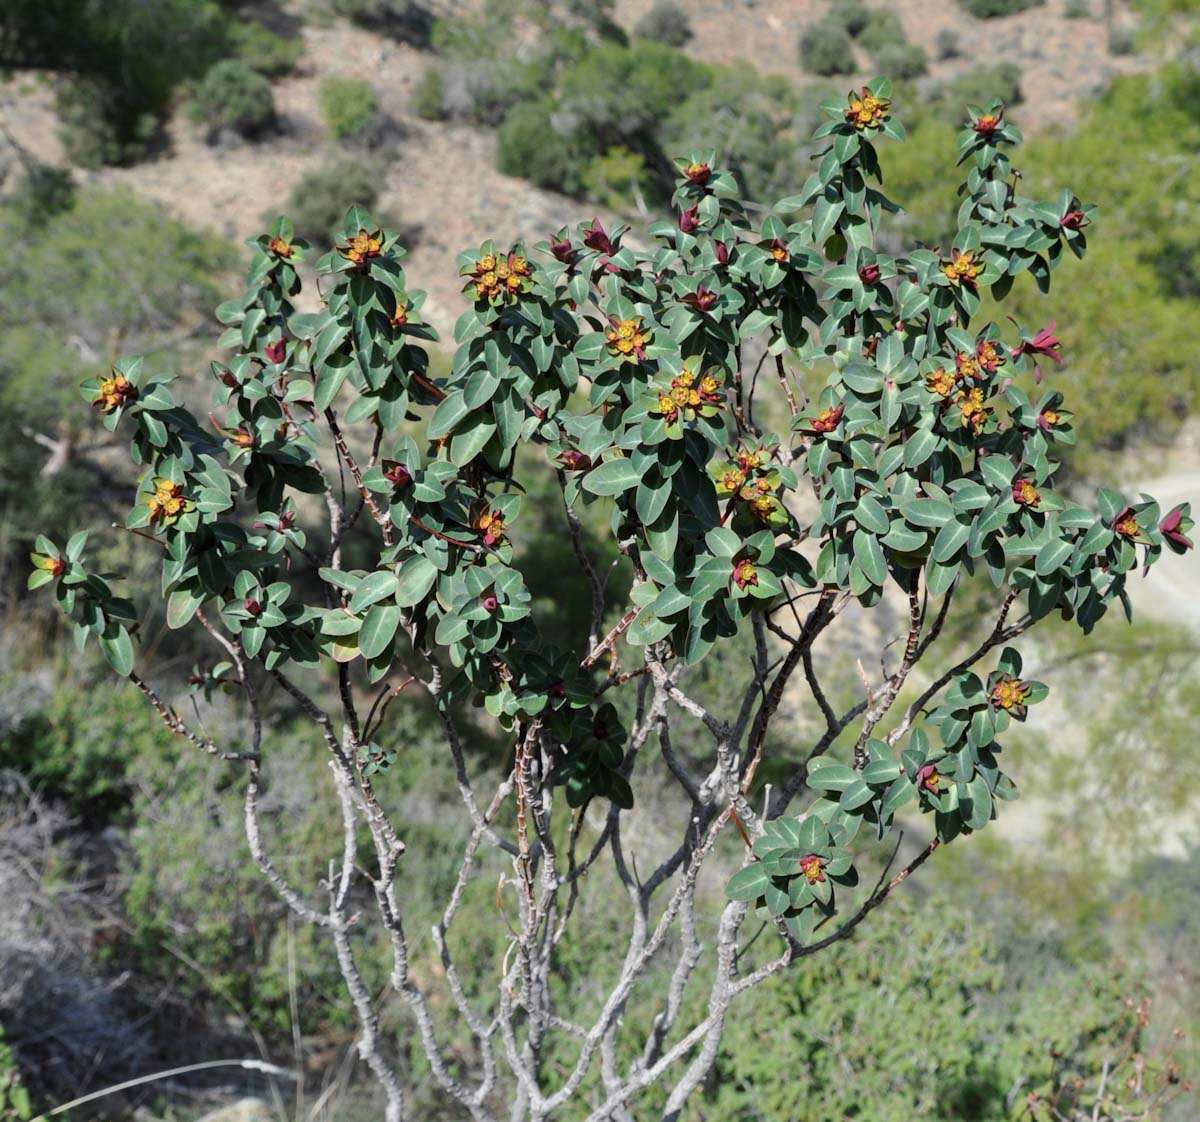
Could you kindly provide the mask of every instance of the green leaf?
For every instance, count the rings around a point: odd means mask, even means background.
[[[110,625],[110,629],[99,639],[100,646],[106,658],[116,673],[127,678],[133,671],[133,649],[129,634],[124,628]]]
[[[633,465],[632,461],[627,456],[605,461],[583,478],[583,488],[593,494],[601,496],[615,496],[636,487],[642,475]]]
[[[860,529],[855,532],[853,540],[854,555],[866,576],[874,585],[881,586],[885,583],[887,576],[887,566],[883,551],[877,538],[867,530]]]
[[[890,524],[886,513],[879,501],[869,494],[864,494],[860,499],[853,513],[853,517],[860,527],[875,534],[884,535],[890,531]]]
[[[911,468],[917,467],[929,459],[938,446],[940,439],[931,429],[918,429],[904,445],[904,463]]]
[[[931,553],[933,560],[940,563],[946,563],[952,561],[966,542],[970,534],[971,523],[958,518],[954,518],[943,526],[936,536]]]
[[[382,653],[392,640],[401,622],[402,614],[401,608],[393,603],[377,603],[368,610],[360,632],[359,643],[363,656],[367,658],[373,658]]]
[[[914,525],[935,528],[939,528],[953,519],[954,509],[950,503],[940,499],[918,498],[905,503],[902,508],[902,512],[907,520]]]
[[[368,575],[359,583],[350,600],[349,606],[351,613],[358,614],[373,604],[395,593],[397,588],[397,576],[389,570],[378,570]]]
[[[727,894],[731,899],[739,901],[753,901],[763,896],[770,881],[770,877],[760,863],[756,861],[737,872],[728,883]]]
[[[182,628],[192,618],[203,603],[204,595],[194,588],[183,586],[172,592],[168,598],[166,614],[166,621],[169,628],[176,629]]]
[[[1073,552],[1073,543],[1060,538],[1055,538],[1040,549],[1036,557],[1035,570],[1039,576],[1047,576],[1053,573],[1069,560]]]
[[[420,602],[428,593],[436,580],[438,571],[435,565],[423,554],[418,554],[405,562],[398,575],[396,593],[397,603],[402,607],[411,607]]]

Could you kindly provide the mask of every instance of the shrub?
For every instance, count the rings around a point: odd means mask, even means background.
[[[323,123],[333,137],[339,140],[359,135],[375,121],[378,113],[378,102],[373,89],[367,81],[351,77],[326,77],[321,80],[318,91],[318,104]]]
[[[801,63],[809,72],[823,76],[830,76],[849,73],[854,70],[855,64],[852,40],[845,30],[831,23],[821,22],[806,29],[801,35],[798,46]]]
[[[927,73],[927,61],[924,49],[917,44],[909,43],[889,43],[875,52],[874,61],[877,72],[901,80],[915,79]]]
[[[867,26],[872,15],[872,10],[868,8],[859,0],[836,0],[825,16],[823,22],[840,27],[851,37],[857,37]]]
[[[212,366],[210,429],[141,358],[126,359],[80,388],[143,473],[125,524],[157,577],[151,595],[171,631],[194,638],[205,662],[190,678],[197,706],[210,690],[228,690],[248,718],[241,738],[167,708],[147,679],[168,672],[135,605],[95,568],[84,529],[62,544],[38,535],[28,585],[51,594],[81,647],[93,644],[175,733],[231,767],[251,861],[296,917],[327,937],[361,1029],[358,1050],[379,1081],[392,1122],[428,1064],[457,1112],[474,1114],[490,1092],[520,1119],[563,1112],[676,1118],[709,1077],[740,994],[845,940],[942,849],[985,830],[1016,792],[1003,749],[1050,691],[1028,676],[1015,641],[1050,617],[1070,619],[1088,635],[1145,568],[1190,548],[1191,510],[1104,488],[1079,501],[1060,484],[1061,454],[1077,438],[1066,392],[1041,377],[1065,358],[1043,308],[1011,321],[1000,308],[1023,273],[1048,292],[1061,260],[1086,254],[1097,208],[1046,182],[1029,198],[1011,156],[1020,134],[989,101],[958,139],[964,174],[954,233],[941,249],[883,249],[880,144],[904,139],[884,79],[823,106],[813,179],[770,211],[748,210],[729,171],[700,151],[677,160],[673,221],[653,224],[642,249],[593,218],[534,248],[486,242],[455,259],[467,300],[448,377],[431,373],[422,293],[408,288],[398,236],[358,206],[347,211],[334,251],[316,259],[317,300],[301,295],[308,245],[282,216],[254,240],[246,290],[217,308],[224,357]],[[320,822],[332,860],[293,869],[273,857],[269,775],[293,773],[301,738],[271,741],[279,720],[270,702],[319,748],[330,801],[275,804],[285,822],[302,806]],[[524,571],[547,568],[527,530],[552,504],[521,513],[530,473],[550,478],[562,497],[552,508],[578,566],[559,575],[589,613],[561,643],[548,641]],[[381,1047],[370,942],[386,948],[393,995],[421,1028],[413,1067]],[[455,838],[436,859],[414,861],[405,850],[416,807]],[[430,711],[455,779],[434,787],[412,718]],[[463,981],[459,913],[491,926],[493,951]],[[432,882],[447,905],[429,938],[414,938],[410,896]],[[616,969],[574,984],[600,930],[626,951]],[[607,555],[621,557],[619,585],[589,552],[582,519],[607,524]],[[771,735],[784,701],[813,716],[812,736]],[[743,345],[775,351],[773,377],[744,379]],[[984,636],[964,659],[936,641],[944,625]],[[861,669],[868,697],[826,690],[838,666]],[[877,612],[879,648],[860,658],[864,612]],[[814,367],[826,375],[811,399],[796,395],[796,377]],[[1087,792],[1094,776],[1075,768],[1053,796]],[[973,1087],[964,1080],[945,1116],[968,1116]],[[870,988],[848,1010],[834,987],[839,1010],[877,1018]],[[758,1048],[777,1074],[797,1071],[795,1057]],[[1172,1075],[1153,1067],[1151,1093],[1170,1096]],[[1034,1031],[1043,1072],[1060,1070]],[[584,870],[611,869],[598,895]],[[642,986],[667,969],[679,988]],[[484,739],[486,768],[464,747]],[[686,989],[701,962],[711,982]],[[796,984],[823,976],[806,962]]]
[[[224,131],[231,131],[247,138],[254,138],[264,133],[275,122],[275,105],[269,82],[265,77],[240,60],[228,59],[218,63],[211,68],[196,88],[190,106],[190,115],[195,122],[206,127],[210,141],[215,141]]]
[[[961,53],[961,42],[957,33],[950,28],[942,28],[935,38],[935,48],[938,60],[946,60],[959,57]]]
[[[581,174],[581,187],[591,197],[607,208],[618,212],[631,210],[635,207],[645,213],[644,187],[648,180],[644,157],[626,148],[619,146],[608,150],[601,156],[593,158],[584,168]]]
[[[339,224],[349,205],[356,200],[372,206],[378,195],[380,185],[386,173],[386,168],[381,161],[338,156],[303,174],[293,188],[287,204],[297,230],[305,237],[317,243],[327,243],[332,232]]]
[[[427,64],[414,88],[412,96],[412,110],[421,119],[433,121],[446,119],[449,115],[445,106],[443,74],[441,68],[435,64]]]
[[[894,12],[889,8],[869,9],[866,23],[858,37],[859,44],[866,50],[873,53],[889,45],[902,44],[907,41],[901,22]]]
[[[1040,6],[1045,0],[959,0],[960,5],[977,18],[995,18],[1015,14],[1035,6]]]
[[[98,82],[82,78],[72,82],[61,84],[56,91],[55,106],[59,121],[59,135],[67,158],[78,167],[90,169],[135,159],[144,152],[156,128],[156,120],[152,115],[142,114],[133,122],[124,117],[109,88]]]
[[[417,46],[427,46],[430,42],[435,22],[434,18],[424,3],[419,0],[329,0],[331,10],[336,14]]]
[[[496,167],[503,173],[527,179],[539,186],[568,193],[575,193],[581,185],[581,151],[573,135],[564,136],[556,132],[551,121],[553,102],[546,100],[521,104],[511,111],[497,133]]]
[[[232,22],[229,29],[229,41],[236,57],[258,72],[270,78],[285,76],[293,70],[304,52],[304,40],[301,36],[287,37],[278,34],[257,21],[250,19],[237,19]]]
[[[1123,56],[1133,54],[1136,49],[1136,31],[1132,27],[1118,25],[1110,27],[1107,38],[1107,48],[1110,54],[1117,56]]]
[[[655,2],[642,18],[635,24],[634,32],[638,36],[674,47],[682,47],[692,38],[692,31],[686,12],[677,0],[655,0]]]
[[[75,87],[60,98],[66,144],[83,165],[132,161],[145,153],[179,83],[194,80],[226,53],[227,15],[218,4],[202,0],[103,0],[59,0],[50,4],[31,0],[16,0],[4,4],[4,17],[0,22],[0,56],[6,66],[40,68],[72,77],[64,83]]]

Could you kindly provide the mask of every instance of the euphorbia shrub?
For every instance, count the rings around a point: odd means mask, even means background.
[[[958,144],[966,174],[954,243],[892,256],[874,247],[881,222],[897,208],[883,193],[878,143],[904,140],[884,79],[825,105],[811,178],[758,222],[741,203],[734,177],[700,152],[681,160],[671,219],[652,224],[648,249],[594,220],[533,247],[486,244],[458,258],[465,302],[449,377],[431,376],[422,292],[409,289],[396,236],[352,208],[335,251],[315,261],[320,311],[296,310],[308,248],[284,218],[255,240],[247,292],[218,309],[229,357],[213,364],[214,422],[206,427],[133,358],[83,389],[109,428],[126,427],[143,478],[126,526],[160,554],[168,626],[200,628],[217,660],[192,685],[242,690],[252,719],[247,744],[219,747],[191,729],[135,670],[135,607],[84,564],[82,531],[62,549],[42,538],[31,585],[51,584],[81,643],[94,635],[117,673],[131,678],[178,734],[247,768],[247,826],[254,858],[299,916],[328,930],[363,1027],[361,1050],[387,1091],[389,1119],[402,1117],[405,1097],[355,961],[356,900],[367,890],[395,948],[394,989],[408,1004],[438,1085],[471,1117],[625,1117],[638,1100],[674,1119],[711,1067],[733,997],[849,932],[942,843],[985,827],[1016,788],[1001,768],[1000,738],[1046,696],[1010,642],[1052,612],[1092,629],[1138,566],[1189,548],[1190,514],[1101,489],[1094,511],[1056,485],[1057,451],[1076,438],[1058,379],[1061,348],[1053,332],[979,318],[1025,272],[1045,291],[1065,254],[1083,255],[1094,211],[1067,190],[1046,203],[1021,196],[1008,152],[1021,138],[998,104],[972,109]],[[434,933],[444,994],[474,1038],[474,1060],[451,1061],[410,967],[404,912],[403,826],[389,811],[398,736],[388,705],[410,685],[434,698],[455,763],[470,833],[457,886]],[[328,749],[347,836],[323,895],[285,882],[272,863],[257,820],[263,691],[271,689],[312,720]],[[593,608],[589,631],[562,650],[542,641],[522,569],[540,560],[522,552],[521,446],[531,447],[561,485],[564,519]],[[586,1025],[564,1021],[551,982],[583,874],[610,850],[631,911],[629,954]],[[495,995],[464,985],[445,935],[487,847],[513,860],[501,890],[515,909]],[[839,713],[821,683],[821,668],[840,659],[837,623],[850,603],[900,608],[901,640],[859,702]],[[753,633],[753,661],[738,705],[722,714],[688,691],[689,669],[745,629]],[[666,777],[679,784],[679,844],[663,849],[647,841],[641,871],[631,868],[622,824],[640,811],[639,790]],[[928,821],[927,842],[892,879],[860,890],[855,858],[899,818]],[[493,798],[477,797],[461,740],[479,703],[513,746]],[[580,510],[599,503],[610,517],[612,539],[634,576],[628,600],[611,608],[580,528]],[[997,604],[980,646],[953,666],[937,644],[959,588]],[[787,687],[802,678],[824,731],[814,743],[783,749],[767,737]],[[740,861],[706,956],[696,933],[705,863],[718,845]],[[739,933],[751,909],[778,929],[778,945],[738,954]],[[657,1010],[644,1041],[617,1037],[624,1010],[636,999]],[[651,962],[675,961],[669,993],[634,993]],[[767,751],[777,780],[759,810],[748,799]],[[827,374],[814,401],[804,396],[799,371]],[[362,819],[374,853],[364,869],[354,823]],[[543,1062],[558,1037],[571,1045],[552,1067]],[[346,566],[342,549],[354,531],[357,567]]]

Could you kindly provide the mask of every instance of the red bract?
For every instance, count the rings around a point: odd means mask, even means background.
[[[499,603],[496,596],[490,594],[482,598],[481,604],[486,611],[493,612],[497,610]]]
[[[1077,231],[1082,229],[1089,224],[1088,220],[1085,214],[1082,210],[1071,210],[1066,213],[1060,221],[1061,227],[1070,230]]]
[[[1031,479],[1021,479],[1013,483],[1012,496],[1014,501],[1021,505],[1035,509],[1040,503],[1040,493]]]
[[[1056,321],[1051,321],[1046,328],[1040,329],[1031,340],[1023,340],[1013,351],[1014,358],[1024,355],[1034,356],[1035,360],[1036,379],[1040,383],[1043,377],[1041,369],[1037,362],[1038,357],[1048,357],[1060,364],[1063,360],[1060,349],[1061,342],[1055,334]]]
[[[682,212],[679,221],[679,227],[682,233],[687,234],[692,234],[701,226],[698,205],[695,205]]]
[[[411,481],[412,477],[411,473],[404,465],[397,463],[393,463],[389,466],[385,467],[384,478],[396,489],[405,486]]]
[[[696,293],[688,294],[681,298],[682,302],[701,312],[711,311],[718,301],[718,295],[700,285]]]
[[[574,257],[576,252],[569,238],[564,236],[560,239],[552,236],[549,244],[550,250],[555,259],[565,264],[570,264]]]
[[[985,138],[991,138],[1002,127],[1003,107],[996,113],[983,114],[973,122],[972,127],[976,133]]]
[[[706,163],[693,163],[688,165],[684,172],[685,176],[691,184],[701,186],[707,184],[711,176],[711,167]]]
[[[756,568],[752,562],[748,560],[734,562],[732,580],[738,589],[744,591],[747,586],[755,586],[759,584]]]
[[[718,263],[722,265],[728,265],[730,258],[730,251],[728,246],[722,242],[715,242],[715,252]]]
[[[1183,506],[1178,506],[1168,513],[1159,525],[1159,529],[1165,538],[1181,551],[1185,551],[1193,548],[1193,542],[1186,535],[1186,530],[1191,528],[1191,518],[1185,518]]]
[[[1132,507],[1127,507],[1114,519],[1113,528],[1118,535],[1127,539],[1135,539],[1141,534],[1142,529],[1134,511]]]
[[[941,777],[934,764],[926,764],[918,771],[916,786],[935,794],[938,793]]]
[[[582,230],[585,247],[610,255],[614,253],[615,249],[600,220],[596,217],[591,226]]]
[[[248,614],[256,618],[262,614],[263,608],[261,602],[256,599],[248,597],[244,603],[244,607]]]
[[[277,364],[282,362],[286,355],[286,344],[284,340],[280,339],[269,344],[264,348],[264,352],[268,360],[271,364]]]
[[[840,422],[845,410],[844,404],[824,410],[817,416],[811,420],[811,425],[816,432],[827,433],[834,431]]]
[[[586,470],[592,466],[591,458],[577,449],[564,449],[557,457],[558,463],[567,470]]]
[[[875,284],[880,280],[881,271],[878,265],[874,263],[863,265],[859,270],[859,278],[866,284]]]
[[[826,881],[824,871],[825,861],[818,855],[813,854],[805,857],[800,860],[801,871],[810,884]]]

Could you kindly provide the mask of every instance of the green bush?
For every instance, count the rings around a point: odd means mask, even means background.
[[[1045,0],[959,0],[960,5],[977,18],[992,18],[1001,17],[1018,13],[1032,7],[1041,5]]]
[[[872,13],[860,0],[836,0],[824,17],[823,22],[841,27],[850,37],[857,37],[869,23]]]
[[[686,12],[678,0],[655,0],[655,2],[635,26],[634,33],[638,36],[674,47],[682,47],[692,38],[692,30]]]
[[[571,194],[579,190],[581,185],[581,158],[588,159],[594,154],[581,152],[576,137],[557,135],[551,124],[550,115],[554,107],[553,100],[546,100],[521,104],[511,111],[497,133],[496,165],[502,173],[527,179],[539,186]]]
[[[1107,49],[1110,54],[1117,56],[1132,55],[1136,49],[1136,34],[1133,28],[1122,26],[1114,26],[1109,29],[1107,40]]]
[[[374,204],[386,171],[382,161],[339,156],[304,174],[293,188],[287,202],[288,211],[299,233],[316,243],[327,243],[331,232],[339,225],[349,206],[356,202],[369,206]]]
[[[1065,17],[1069,19],[1076,19],[1089,18],[1092,14],[1090,0],[1068,0],[1064,12]]]
[[[339,140],[359,135],[374,122],[378,113],[378,102],[374,91],[369,82],[354,77],[326,77],[321,80],[318,91],[318,104],[323,123],[333,137]]]
[[[875,52],[889,45],[905,43],[907,40],[900,20],[891,9],[870,9],[865,25],[858,36],[858,41],[863,48],[869,52]]]
[[[937,34],[935,38],[935,48],[938,60],[944,60],[956,58],[961,54],[961,42],[959,36],[953,29],[943,28]]]
[[[269,82],[265,77],[240,60],[228,59],[215,64],[207,73],[197,87],[190,105],[190,114],[195,123],[207,125],[210,141],[215,139],[225,130],[231,130],[247,138],[260,137],[275,121],[275,105]]]
[[[849,33],[833,23],[820,22],[810,27],[801,34],[798,45],[800,60],[805,69],[817,75],[828,76],[850,73],[855,67],[853,46]]]
[[[105,0],[101,4],[90,0],[7,0],[0,23],[0,58],[6,66],[36,68],[71,77],[63,82],[71,88],[59,98],[66,143],[73,157],[86,166],[130,161],[144,154],[180,82],[192,81],[227,53],[228,12],[215,0]]]
[[[98,81],[82,78],[59,86],[55,96],[55,107],[59,120],[59,136],[68,159],[79,168],[92,169],[137,158],[145,149],[158,124],[152,114],[141,114],[133,121],[125,117],[110,88]]]
[[[23,1084],[21,1075],[11,1049],[6,1042],[3,1024],[0,1022],[0,1122],[23,1122],[33,1117],[33,1108],[28,1092]]]
[[[420,46],[428,45],[434,25],[434,20],[427,7],[418,0],[329,0],[330,10],[334,13],[398,39]]]
[[[230,44],[236,56],[259,73],[272,78],[287,75],[294,69],[304,51],[304,39],[298,36],[289,38],[276,33],[257,21],[248,19],[239,19],[231,23],[228,35]]]
[[[927,59],[924,49],[916,43],[889,43],[878,49],[874,55],[874,61],[877,72],[888,75],[898,80],[907,80],[922,76],[927,72]]]
[[[448,114],[445,107],[443,73],[437,64],[427,64],[413,91],[411,103],[413,112],[421,119],[434,121],[447,119]]]

